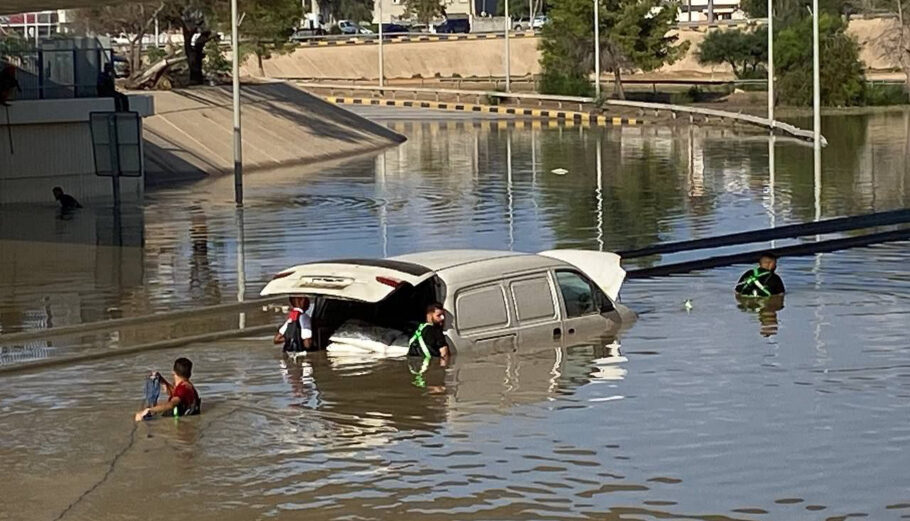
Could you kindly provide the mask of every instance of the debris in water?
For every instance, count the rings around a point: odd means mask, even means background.
[[[686,299],[684,303],[684,309],[688,312],[689,312],[693,309],[693,305],[691,299]]]
[[[550,171],[554,174],[557,175],[566,175],[569,171],[565,169],[561,168],[557,168]]]

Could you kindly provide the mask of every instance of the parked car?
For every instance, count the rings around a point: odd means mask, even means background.
[[[341,20],[336,24],[340,30],[342,34],[353,35],[362,34],[362,30],[360,26],[356,23],[350,20]]]
[[[540,16],[535,16],[531,23],[531,28],[536,30],[541,28],[548,23],[548,17],[544,15],[538,15]]]
[[[440,24],[436,25],[435,32],[438,33],[470,33],[470,22],[468,18],[458,18],[448,18]]]
[[[418,253],[383,259],[335,260],[299,265],[280,272],[260,291],[263,296],[306,294],[314,300],[313,322],[316,345],[323,348],[338,340],[330,340],[337,331],[355,326],[397,331],[405,335],[423,321],[426,305],[436,301],[443,303],[446,314],[445,331],[450,345],[456,352],[514,352],[523,348],[578,345],[612,336],[635,320],[635,314],[617,300],[625,275],[618,254],[577,250],[556,250],[533,254],[479,250],[452,250]]]
[[[526,17],[521,17],[523,18],[518,18],[513,20],[513,25],[512,29],[516,31],[528,30],[531,26],[530,20]]]
[[[409,28],[403,25],[391,23],[382,23],[382,32],[385,34],[394,34],[407,33],[409,32]]]

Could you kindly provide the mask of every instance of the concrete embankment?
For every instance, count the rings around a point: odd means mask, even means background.
[[[477,78],[504,76],[505,43],[502,39],[471,40],[395,43],[384,46],[384,72],[387,79],[433,78]],[[378,78],[378,45],[344,45],[343,46],[301,47],[288,54],[277,55],[265,61],[261,72],[253,59],[245,63],[244,72],[249,75],[282,78],[373,80]],[[893,48],[893,35],[897,35],[895,19],[857,19],[850,22],[848,33],[855,37],[861,46],[860,57],[869,73],[893,71],[899,68]],[[654,77],[697,79],[734,79],[730,65],[701,65],[698,60],[698,51],[706,33],[692,30],[684,30],[677,33],[681,42],[689,42],[689,50],[681,59],[648,75]],[[540,73],[539,37],[523,37],[510,40],[511,72],[512,76],[525,76]],[[609,80],[613,76],[605,73],[604,78]],[[626,75],[632,79],[638,75]]]
[[[438,77],[478,77],[499,76],[503,74],[505,47],[504,39],[472,40],[399,43],[384,46],[384,73],[387,78]],[[265,61],[261,72],[253,59],[247,60],[244,69],[245,74],[278,78],[295,78],[372,79],[378,78],[378,45],[349,45],[330,47],[301,47],[288,54],[277,55]],[[537,45],[538,37],[510,39],[511,65],[511,74],[518,76],[537,74],[539,70]]]
[[[245,171],[258,170],[335,158],[376,150],[404,141],[404,137],[382,126],[326,102],[293,86],[283,83],[268,83],[242,86],[243,155]],[[146,184],[153,185],[233,172],[231,91],[229,87],[198,87],[154,93],[156,115],[144,120],[146,167]]]

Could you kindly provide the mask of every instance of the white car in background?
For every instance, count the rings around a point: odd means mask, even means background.
[[[535,16],[531,23],[531,28],[537,30],[541,29],[545,25],[548,23],[548,17],[544,15],[538,15],[540,16]]]
[[[277,274],[261,292],[261,296],[308,295],[314,300],[312,319],[315,341],[318,347],[331,350],[347,345],[384,355],[405,354],[408,336],[424,318],[427,304],[439,301],[446,311],[445,333],[450,347],[456,352],[499,353],[546,347],[590,344],[592,340],[612,337],[635,320],[636,314],[617,301],[625,275],[617,254],[583,250],[555,250],[534,254],[480,250],[444,250],[405,255],[384,259],[347,259],[318,262],[291,267]],[[370,341],[363,343],[365,331]]]

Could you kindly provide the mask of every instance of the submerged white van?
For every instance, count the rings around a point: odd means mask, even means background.
[[[313,325],[316,344],[323,349],[333,342],[333,335],[351,323],[368,324],[384,331],[400,332],[399,340],[408,336],[423,321],[426,305],[435,301],[443,303],[446,313],[445,333],[451,348],[456,352],[513,352],[525,349],[586,343],[592,339],[610,337],[635,320],[635,314],[617,301],[625,275],[618,254],[578,250],[554,250],[535,254],[481,250],[443,250],[411,254],[383,259],[343,259],[298,265],[278,273],[261,292],[261,296],[306,295],[314,298]]]

